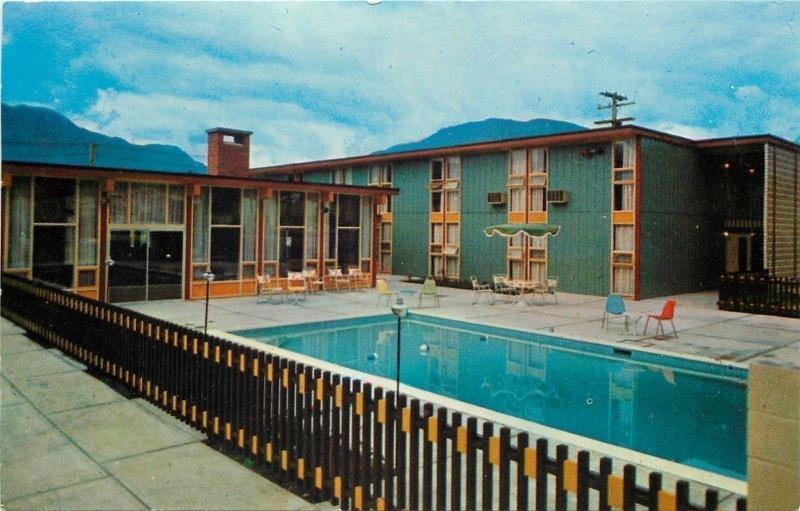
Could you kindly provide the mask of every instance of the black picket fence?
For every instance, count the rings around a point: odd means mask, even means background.
[[[782,278],[771,276],[766,272],[749,272],[745,273],[724,274],[720,278],[720,284],[718,305],[720,310],[761,314],[800,318],[800,279]]]
[[[468,417],[363,382],[112,305],[85,298],[48,285],[5,274],[2,278],[2,314],[91,368],[119,381],[135,393],[207,435],[210,441],[249,466],[314,501],[328,500],[344,509],[557,509],[586,509],[715,510],[720,504],[717,490],[705,489],[701,504],[691,503],[689,482],[679,480],[672,489],[664,487],[661,474],[626,465],[616,473],[611,459],[603,456],[592,465],[589,452],[579,450],[573,459],[566,445],[553,446],[545,439],[521,433],[512,438],[510,429]],[[738,498],[735,509],[746,510],[746,499]]]

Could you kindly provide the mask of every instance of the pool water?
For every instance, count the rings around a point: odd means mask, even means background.
[[[411,314],[401,322],[401,380],[404,384],[568,432],[742,480],[746,479],[746,370],[639,351],[632,351],[556,337]],[[394,379],[396,370],[397,321],[391,314],[364,318],[240,331],[235,334],[363,372]]]

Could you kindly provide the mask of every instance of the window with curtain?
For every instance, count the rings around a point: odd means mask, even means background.
[[[179,185],[169,185],[168,192],[168,223],[173,224],[184,224],[184,195],[185,197],[184,187]]]
[[[547,149],[543,148],[539,148],[537,149],[531,149],[530,153],[531,157],[531,173],[547,173]]]
[[[635,191],[634,183],[626,183],[624,184],[615,184],[613,189],[614,193],[614,211],[631,211],[634,209]]]
[[[242,193],[242,260],[250,262],[256,260],[256,255],[257,233],[256,227],[257,221],[257,190],[253,189],[245,189]]]
[[[131,197],[131,223],[146,224],[161,224],[165,223],[165,214],[166,190],[165,186],[161,184],[139,183],[130,183]]]
[[[631,225],[614,225],[614,251],[632,252],[634,249],[634,227]]]
[[[459,224],[455,223],[448,223],[446,227],[447,243],[450,244],[460,244],[460,235]]]
[[[461,161],[460,157],[449,157],[448,159],[447,180],[460,180],[461,170]]]
[[[546,211],[547,202],[546,201],[546,188],[540,187],[530,187],[530,211],[539,212]]]
[[[635,145],[633,140],[626,140],[624,141],[616,142],[613,147],[613,164],[614,168],[632,168],[634,165],[635,150],[634,149]]]
[[[372,244],[372,198],[368,197],[362,197],[361,202],[361,258],[364,259],[369,258],[371,254]]]
[[[97,254],[98,234],[97,225],[98,203],[98,186],[96,181],[81,180],[79,184],[79,224],[78,263],[82,266],[93,266],[97,264]]]
[[[446,212],[459,212],[460,208],[459,193],[457,190],[451,190],[446,192]]]
[[[31,178],[14,176],[10,190],[6,196],[9,200],[8,243],[7,263],[9,269],[30,267],[31,238],[32,233],[31,224]]]
[[[193,198],[193,222],[192,245],[192,261],[198,263],[208,261],[209,233],[210,221],[209,214],[209,203],[210,189],[207,187],[202,187],[199,196]]]
[[[631,267],[613,267],[613,292],[618,294],[629,295],[633,295],[633,271]]]
[[[129,186],[127,182],[118,182],[115,183],[114,192],[109,194],[109,204],[110,212],[109,216],[111,224],[129,224],[128,199]]]
[[[510,152],[510,158],[509,175],[524,175],[526,170],[526,155],[524,150],[515,150]]]
[[[509,212],[524,212],[526,204],[525,203],[525,189],[522,187],[518,187],[514,188],[509,188]]]
[[[262,199],[263,207],[263,234],[264,238],[263,257],[265,261],[277,261],[278,257],[277,250],[278,203],[276,197]]]
[[[308,260],[317,260],[317,255],[318,219],[318,213],[319,195],[315,193],[307,193],[306,198],[305,225],[305,258]]]
[[[211,270],[215,275],[215,279],[220,281],[231,280],[238,280],[240,276],[241,243],[243,210],[242,205],[242,190],[237,188],[212,187],[211,192],[211,220],[209,258]],[[255,250],[253,244],[253,255]]]

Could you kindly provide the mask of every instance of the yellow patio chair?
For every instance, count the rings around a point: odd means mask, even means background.
[[[378,294],[377,305],[379,305],[384,297],[386,297],[386,305],[389,306],[392,301],[392,297],[398,293],[391,291],[390,287],[385,279],[377,279],[376,283],[376,287]]]

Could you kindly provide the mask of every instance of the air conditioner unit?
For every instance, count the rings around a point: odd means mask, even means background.
[[[547,203],[563,204],[568,203],[569,199],[569,192],[565,190],[547,190]]]
[[[506,204],[506,193],[500,192],[489,192],[487,195],[487,200],[490,205],[502,205]]]

